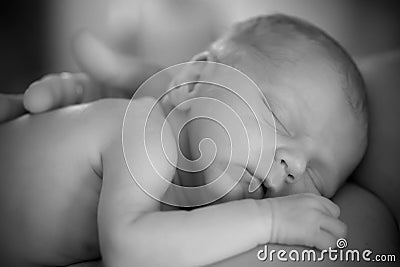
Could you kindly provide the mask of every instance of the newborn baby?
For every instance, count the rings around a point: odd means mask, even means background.
[[[136,100],[133,104],[136,110],[130,117],[132,126],[125,130],[124,135],[132,137],[125,142],[125,160],[121,146],[122,119],[128,103],[123,100],[105,100],[86,105],[79,105],[35,116],[27,116],[0,126],[0,146],[4,148],[0,152],[2,179],[0,210],[2,214],[0,250],[6,264],[66,265],[99,258],[99,243],[103,261],[106,266],[167,266],[188,266],[209,264],[243,252],[259,244],[272,243],[309,246],[323,249],[335,245],[336,239],[345,236],[346,227],[339,219],[339,208],[329,200],[362,158],[367,142],[367,121],[363,80],[353,61],[336,42],[316,27],[298,19],[282,15],[257,17],[236,25],[205,52],[193,59],[200,61],[215,61],[237,68],[255,81],[268,101],[269,107],[259,93],[242,80],[234,80],[227,72],[215,70],[211,65],[194,63],[187,66],[174,79],[175,84],[207,76],[219,81],[231,81],[235,92],[244,97],[256,115],[266,119],[260,126],[263,139],[259,138],[254,119],[233,94],[203,83],[194,83],[170,92],[164,100],[164,111],[158,106],[148,120],[151,142],[145,151],[143,129],[147,113],[154,103],[153,99]],[[162,155],[159,136],[165,113],[177,106],[178,114],[170,120],[165,129],[164,148],[173,164],[179,164],[176,135],[183,120],[206,112],[209,117],[229,123],[232,130],[240,128],[222,106],[212,105],[212,101],[188,101],[200,97],[213,97],[233,108],[244,117],[251,143],[234,144],[236,150],[245,151],[250,145],[250,157],[246,165],[240,155],[231,159],[225,137],[218,125],[210,120],[196,120],[187,125],[179,137],[180,149],[191,159],[199,158],[198,141],[211,137],[218,148],[218,154],[211,165],[191,179],[192,175],[176,170]],[[209,188],[208,196],[219,195],[235,182],[235,173],[253,176],[263,185],[251,193],[251,179],[244,179],[215,204],[191,210],[160,211],[160,203],[143,191],[130,176],[142,177],[142,182],[155,193],[155,198],[168,198],[172,192],[157,178],[161,176],[182,185],[202,185],[211,182],[222,173],[229,160],[233,165],[216,186]],[[82,75],[68,75],[57,76],[37,82],[31,86],[65,86],[67,91],[82,86]],[[275,130],[268,116],[270,109],[274,115],[277,129],[277,141],[272,166],[270,162],[271,145],[261,146],[261,141],[270,142]],[[180,195],[190,203],[197,203],[200,195]],[[146,158],[146,152],[156,159],[157,173]],[[13,145],[26,149],[22,155],[13,150]]]

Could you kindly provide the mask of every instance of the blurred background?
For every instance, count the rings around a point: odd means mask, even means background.
[[[83,30],[89,30],[104,40],[113,48],[128,55],[138,55],[149,60],[166,66],[177,63],[187,61],[195,54],[201,51],[232,23],[260,14],[280,12],[298,16],[310,21],[325,30],[336,39],[356,58],[393,49],[400,47],[400,9],[395,0],[231,0],[56,0],[45,0],[25,1],[2,1],[1,11],[0,73],[0,92],[7,93],[23,92],[30,83],[49,73],[65,71],[79,71],[73,58],[71,46],[74,35]]]

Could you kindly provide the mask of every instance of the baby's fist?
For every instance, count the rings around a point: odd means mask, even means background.
[[[269,242],[274,243],[293,245],[304,245],[317,248],[322,250],[331,247],[335,247],[337,239],[345,237],[346,233],[346,225],[338,219],[340,212],[339,207],[327,198],[307,193],[267,199],[265,201],[269,202],[271,209],[271,232]]]

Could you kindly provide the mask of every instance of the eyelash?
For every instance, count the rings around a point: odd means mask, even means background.
[[[275,113],[271,111],[276,123],[275,124],[277,129],[277,131],[279,126],[282,129],[278,131],[280,131],[280,132],[284,132],[286,135],[290,135],[289,131],[286,128],[283,124],[275,114]]]
[[[280,132],[284,132],[284,134],[289,135],[290,135],[290,133],[278,118],[276,115],[265,101],[263,97],[263,100],[265,106],[266,106],[268,111],[271,112],[273,117],[275,121],[275,126],[270,124],[266,118],[267,123],[271,125],[272,127],[276,127],[276,130],[279,127],[282,129],[278,131]]]

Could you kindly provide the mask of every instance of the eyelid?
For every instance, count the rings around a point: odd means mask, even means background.
[[[276,123],[274,124],[278,125],[282,128],[286,135],[290,136],[291,135],[290,133],[284,125],[275,114],[272,110],[271,112],[274,118]]]
[[[273,117],[275,121],[275,126],[273,127],[277,128],[278,125],[282,128],[286,135],[290,136],[291,135],[290,132],[279,119],[267,103],[264,97],[262,97],[262,100],[264,104],[267,108],[272,114]],[[267,120],[266,120],[267,122],[269,121]]]

